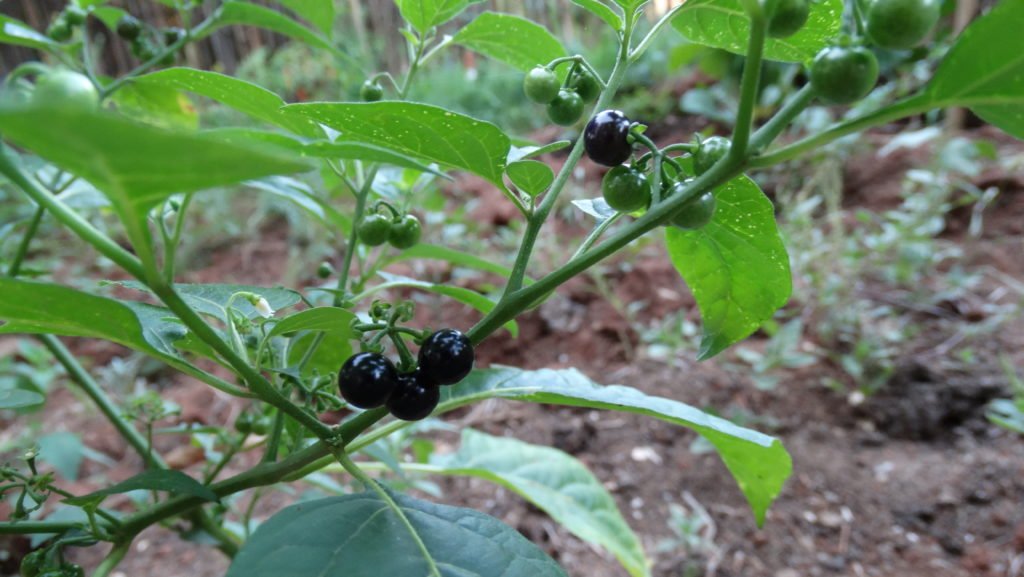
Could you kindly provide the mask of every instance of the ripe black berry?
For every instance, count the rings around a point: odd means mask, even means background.
[[[585,147],[588,155],[594,162],[607,166],[617,166],[628,160],[632,152],[632,147],[628,140],[628,136],[631,122],[622,112],[614,110],[606,110],[598,113],[588,122],[584,133]]]
[[[398,386],[387,401],[387,406],[391,414],[398,419],[409,421],[417,421],[426,418],[437,407],[440,397],[439,387],[428,380],[421,371],[398,375]]]
[[[443,329],[432,334],[425,340],[419,351],[418,357],[419,369],[427,379],[440,385],[453,385],[465,378],[473,368],[475,357],[472,345],[468,338],[459,331],[452,329]]]
[[[391,361],[382,355],[375,353],[363,352],[350,357],[344,364],[339,372],[338,381],[341,395],[350,404],[359,408],[368,409],[383,406],[398,386],[398,373]]]

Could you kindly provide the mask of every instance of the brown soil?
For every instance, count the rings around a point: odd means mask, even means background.
[[[1024,322],[1018,317],[986,340],[971,342],[976,359],[970,366],[956,359],[950,338],[979,314],[972,300],[950,303],[943,315],[922,315],[927,328],[915,342],[906,343],[898,368],[882,391],[864,401],[821,387],[822,377],[838,371],[828,363],[785,371],[777,389],[760,392],[742,373],[728,366],[731,356],[698,365],[691,349],[661,361],[646,356],[635,326],[682,310],[697,319],[691,297],[659,248],[647,246],[628,265],[607,270],[618,303],[646,303],[634,320],[599,295],[591,279],[576,279],[545,305],[521,317],[519,339],[501,332],[478,349],[482,364],[502,363],[532,368],[576,365],[599,382],[624,384],[727,414],[737,411],[759,417],[755,427],[780,437],[793,457],[795,472],[759,530],[737,488],[714,453],[695,451],[693,433],[652,419],[586,410],[496,402],[483,403],[446,418],[448,422],[563,449],[585,462],[612,493],[653,560],[655,576],[701,575],[770,577],[837,576],[1019,577],[1024,571],[1024,441],[986,422],[982,408],[990,399],[1007,394],[1007,380],[998,361],[1005,354],[1024,367]],[[444,502],[472,506],[502,519],[548,550],[575,577],[621,577],[626,575],[607,554],[587,546],[516,496],[477,480],[443,479]],[[1020,259],[1024,187],[1010,175],[986,173],[982,178],[1005,188],[980,240],[965,237],[964,214],[953,214],[948,234],[962,239],[968,267],[990,267],[1022,282],[1024,259]],[[81,431],[88,446],[119,463],[113,469],[87,460],[71,490],[79,493],[138,472],[140,463],[96,413],[65,388],[48,399],[43,428]],[[184,542],[168,530],[156,528],[141,534],[119,571],[124,576],[222,575],[227,561],[209,546]],[[270,226],[260,240],[217,247],[191,276],[196,280],[274,283],[286,268],[288,231]],[[241,405],[192,381],[159,373],[160,393],[181,405],[184,421],[230,424]],[[863,158],[850,163],[860,175],[856,185],[891,192],[893,179],[916,159],[911,154],[879,171]],[[708,522],[689,547],[670,540],[670,504],[705,514]],[[467,327],[475,316],[457,305],[421,306],[424,324]],[[162,437],[158,449],[181,468],[195,467],[198,456],[185,437]],[[70,340],[77,351],[107,362],[119,350]],[[867,198],[854,196],[859,207],[891,208],[891,193]],[[276,492],[259,509],[266,516],[288,503],[289,497]],[[102,549],[75,551],[73,557],[89,567],[102,558]],[[458,441],[454,433],[435,433],[439,450],[447,450]],[[500,227],[514,216],[491,211],[480,219]],[[17,556],[25,550],[24,539],[10,538],[1,547]],[[251,259],[261,263],[258,277],[241,273]],[[4,423],[6,432],[27,424],[20,420]],[[129,502],[114,498],[106,504],[128,508]],[[756,335],[746,346],[760,347],[764,339]],[[973,292],[988,295],[993,286],[980,286]],[[0,575],[14,566],[0,559]],[[243,470],[247,456],[231,468]]]

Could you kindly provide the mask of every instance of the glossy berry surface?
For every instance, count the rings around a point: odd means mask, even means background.
[[[569,86],[579,94],[583,101],[587,103],[594,102],[599,97],[601,90],[600,84],[591,72],[584,68],[578,68],[570,80]]]
[[[361,242],[369,246],[378,246],[383,244],[388,241],[391,233],[392,223],[390,219],[380,214],[369,214],[363,218],[358,227],[358,235]]]
[[[141,32],[141,24],[139,20],[131,15],[126,14],[117,21],[116,28],[117,34],[123,39],[131,41],[139,37]]]
[[[672,225],[684,230],[697,230],[703,228],[712,220],[716,206],[716,199],[710,191],[683,205],[670,221]],[[671,195],[680,194],[688,186],[689,182],[681,182],[674,185],[671,189]]]
[[[536,103],[541,104],[547,104],[553,101],[558,95],[560,88],[560,83],[558,78],[553,71],[543,66],[537,66],[528,72],[524,80],[523,88],[527,98]]]
[[[46,33],[49,38],[58,42],[64,42],[70,39],[73,33],[73,29],[70,23],[62,16],[58,16],[47,28]]]
[[[363,352],[354,355],[345,362],[339,371],[338,382],[341,395],[348,403],[358,408],[367,409],[379,407],[385,404],[398,385],[398,373],[391,361],[382,355],[375,353]]]
[[[554,123],[561,126],[570,126],[576,123],[582,116],[584,109],[584,101],[576,91],[561,89],[555,99],[550,102],[547,107],[547,113],[550,120]]]
[[[441,385],[452,385],[460,381],[467,376],[474,366],[475,354],[470,340],[460,331],[453,329],[443,329],[432,334],[425,340],[419,351],[418,358],[419,369],[425,378],[434,383]]]
[[[836,46],[822,49],[813,60],[810,70],[810,83],[812,88],[824,102],[836,104],[844,104],[856,101],[867,95],[876,84],[879,76],[879,67],[878,60],[872,52],[862,47],[840,47]]]
[[[800,30],[807,22],[809,15],[809,0],[766,0],[765,5],[765,10],[768,21],[767,33],[770,37],[779,38],[785,38],[791,36]]]
[[[99,104],[99,95],[91,81],[85,75],[69,70],[56,70],[39,77],[33,92],[33,103],[43,105],[64,107],[78,109],[89,109],[96,108]]]
[[[632,148],[628,138],[631,122],[622,112],[615,110],[604,110],[594,115],[588,123],[584,132],[584,143],[588,157],[596,163],[606,166],[617,166],[628,160],[632,152]]]
[[[694,169],[696,174],[700,175],[706,172],[721,159],[725,157],[729,150],[731,145],[729,139],[718,136],[712,136],[701,142],[700,146],[694,156]]]
[[[866,11],[866,31],[868,36],[876,45],[891,49],[909,49],[922,42],[938,21],[941,15],[941,0],[871,0]]]
[[[360,98],[365,102],[376,102],[381,100],[384,95],[383,87],[378,82],[371,80],[366,80],[362,85],[360,89]]]
[[[387,401],[388,410],[396,418],[407,421],[417,421],[426,418],[437,407],[440,397],[440,391],[438,387],[427,380],[420,371],[399,375],[397,388]]]
[[[612,168],[605,176],[602,182],[602,193],[603,197],[610,207],[620,212],[631,212],[645,208],[651,203],[651,193],[650,186],[645,175],[641,172],[626,166],[621,165]]]
[[[417,244],[421,237],[422,232],[419,220],[414,215],[405,215],[400,219],[391,223],[389,232],[388,241],[391,246],[400,249],[407,249]]]

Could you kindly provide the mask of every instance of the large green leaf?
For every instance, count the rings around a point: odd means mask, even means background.
[[[456,453],[439,457],[431,462],[439,473],[454,475],[469,475],[483,478],[499,484],[519,494],[544,511],[578,537],[606,549],[613,554],[633,577],[649,576],[647,560],[640,542],[620,513],[613,498],[584,464],[565,452],[553,448],[537,446],[514,439],[490,436],[470,429],[463,429],[461,446]]]
[[[1024,37],[1021,33],[1021,24],[1024,20],[1024,3],[1019,0],[1003,0],[990,11],[963,31],[938,68],[925,94],[937,106],[959,105],[968,107],[980,117],[1020,139],[1024,139]]]
[[[48,37],[39,33],[24,23],[11,17],[0,15],[0,44],[10,44],[45,50],[51,50],[59,47],[60,45]]]
[[[0,322],[0,334],[22,333],[88,337],[111,341],[158,358],[175,368],[205,382],[219,386],[220,382],[212,382],[210,376],[200,371],[183,360],[174,344],[186,336],[186,329],[168,309],[130,301],[122,302],[81,292],[67,287],[47,283],[0,278]]]
[[[299,172],[310,168],[304,161],[281,150],[228,144],[218,139],[189,132],[165,130],[109,114],[61,108],[5,108],[0,108],[0,132],[7,139],[50,161],[57,166],[88,181],[109,198],[125,226],[128,236],[139,251],[151,252],[151,240],[146,220],[148,210],[175,193],[195,191],[271,175]]]
[[[270,30],[307,44],[313,47],[323,49],[335,54],[340,54],[339,50],[328,40],[322,36],[283,14],[269,8],[241,1],[229,0],[219,8],[216,17],[215,24],[204,31],[204,37],[221,27],[235,24],[253,26]],[[301,0],[304,2],[312,0]]]
[[[614,11],[599,0],[570,0],[575,4],[587,10],[600,18],[615,30],[620,32],[624,26],[622,18]]]
[[[699,231],[684,231],[669,226],[666,233],[666,243],[671,260],[689,286],[700,308],[704,327],[700,358],[709,358],[750,335],[788,301],[792,288],[789,259],[774,218],[774,207],[752,180],[742,175],[716,190],[717,207],[712,221]]]
[[[82,505],[99,502],[107,496],[138,490],[165,491],[173,495],[186,495],[213,502],[219,501],[218,497],[211,489],[180,471],[174,470],[157,469],[146,471],[114,485],[96,492],[86,495],[65,499],[64,502],[73,505]]]
[[[300,503],[286,508],[261,525],[239,552],[228,571],[227,577],[431,577],[566,577],[564,571],[537,547],[513,529],[493,518],[474,510],[433,504],[396,493],[393,498],[409,525],[377,494],[363,493]],[[423,545],[417,543],[413,531]]]
[[[494,125],[430,105],[404,102],[378,102],[374,103],[319,103],[297,104],[284,107],[287,112],[306,116],[341,133],[338,140],[362,142],[392,150],[403,154],[474,173],[500,186],[506,157],[511,143],[509,137]]]
[[[688,0],[672,22],[673,26],[692,42],[723,49],[738,54],[746,54],[750,29],[750,23],[740,0]],[[787,38],[767,38],[763,55],[765,59],[787,62],[804,62],[812,58],[839,34],[842,20],[843,0],[811,0],[810,16],[804,27],[794,35]]]
[[[558,39],[543,27],[529,20],[516,16],[491,12],[486,12],[476,18],[453,37],[453,42],[460,44],[494,59],[504,62],[522,71],[528,71],[538,65],[544,65],[553,60],[566,55],[566,51]]]
[[[737,425],[675,400],[647,395],[633,388],[618,385],[599,386],[575,369],[526,371],[512,367],[475,371],[454,387],[443,387],[440,410],[444,411],[489,398],[505,398],[538,403],[584,407],[641,414],[689,428],[700,434],[714,446],[749,502],[759,525],[763,523],[767,509],[780,492],[792,469],[791,458],[777,439]]]
[[[308,119],[282,113],[280,109],[286,104],[278,95],[257,85],[229,76],[210,71],[206,71],[188,68],[170,68],[135,78],[133,83],[145,86],[152,86],[195,93],[214,100],[254,118],[285,129],[300,135],[310,137],[323,136],[323,131],[313,122]]]
[[[308,21],[319,29],[328,38],[332,36],[334,20],[336,15],[334,4],[334,0],[277,0],[277,2],[287,7]]]
[[[484,0],[395,0],[404,19],[421,34],[452,19],[472,4],[481,2]]]

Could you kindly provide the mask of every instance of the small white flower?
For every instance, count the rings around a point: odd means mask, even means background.
[[[271,307],[268,301],[263,297],[259,297],[254,304],[254,306],[258,314],[264,318],[269,318],[273,316],[275,312]]]

